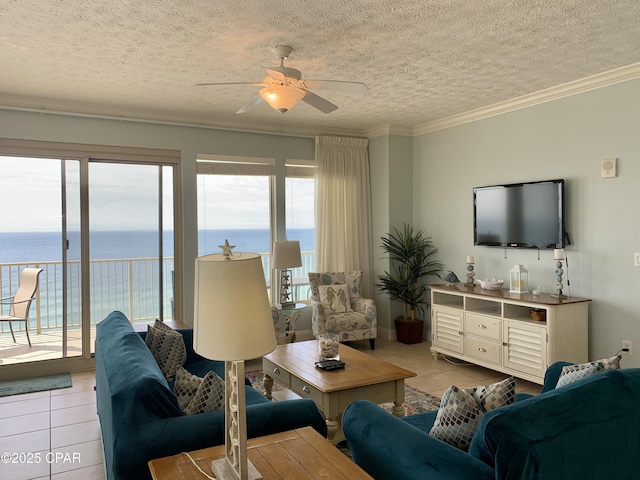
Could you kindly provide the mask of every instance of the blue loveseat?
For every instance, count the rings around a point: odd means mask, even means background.
[[[224,412],[213,412],[186,416],[179,407],[171,386],[166,380],[143,339],[146,333],[135,332],[126,316],[120,312],[114,312],[98,324],[95,346],[97,410],[101,428],[106,472],[108,480],[143,479],[151,478],[147,464],[149,460],[217,445],[224,444]],[[247,435],[251,438],[310,425],[326,437],[326,425],[312,400],[305,399],[276,402],[270,402],[246,381]],[[192,329],[178,329],[184,338],[187,354],[185,369],[201,377],[212,370],[224,378],[224,363],[205,359],[193,351]]]
[[[428,412],[400,419],[391,415],[371,402],[360,400],[351,404],[344,413],[342,426],[355,462],[377,480],[441,480],[530,479],[559,480],[576,479],[583,480],[640,479],[640,369],[609,370],[555,389],[561,368],[568,363],[559,362],[549,367],[541,394],[537,396],[519,395],[516,403],[487,412],[484,416],[467,453],[428,435],[437,412]]]

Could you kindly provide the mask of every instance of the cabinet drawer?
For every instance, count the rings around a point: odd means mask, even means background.
[[[464,355],[477,359],[499,365],[500,364],[501,350],[501,344],[497,342],[494,342],[481,338],[465,335],[464,346]]]
[[[465,333],[497,341],[500,341],[501,331],[501,320],[497,318],[479,315],[467,312],[465,314],[464,329]]]
[[[277,366],[268,360],[263,358],[263,370],[264,374],[268,375],[280,384],[290,388],[291,384],[291,376],[288,372]]]
[[[291,388],[295,393],[304,398],[309,398],[313,400],[318,406],[322,406],[322,393],[309,384],[294,376],[291,376]]]

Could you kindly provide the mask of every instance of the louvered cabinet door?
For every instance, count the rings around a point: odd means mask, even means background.
[[[463,314],[462,310],[434,305],[432,312],[432,345],[452,352],[463,353],[463,338],[462,334]]]
[[[530,323],[505,319],[503,322],[503,366],[518,371],[537,376],[543,377],[547,367],[547,328]]]

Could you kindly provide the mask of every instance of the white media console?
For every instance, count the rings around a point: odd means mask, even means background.
[[[431,350],[436,360],[440,353],[541,384],[547,367],[554,362],[560,360],[581,363],[588,361],[588,306],[591,300],[575,297],[560,299],[547,294],[535,295],[530,293],[514,294],[505,289],[497,290],[484,290],[479,286],[468,286],[464,284],[451,285],[431,285],[431,322],[432,341]],[[532,319],[529,309],[538,309],[545,319],[540,321]]]

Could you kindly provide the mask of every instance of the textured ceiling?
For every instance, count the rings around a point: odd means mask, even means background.
[[[381,125],[414,127],[617,68],[640,62],[640,1],[634,0],[603,1],[599,0],[354,0],[1,0],[0,5],[0,105],[141,118],[242,129],[284,132],[364,132]],[[241,116],[234,113],[257,94],[258,88],[250,85],[195,87],[196,82],[259,82],[266,72],[260,67],[278,65],[271,48],[281,43],[295,48],[286,65],[301,70],[304,78],[365,82],[371,93],[366,98],[334,91],[315,91],[340,107],[335,113],[323,114],[303,102],[282,116],[264,104]]]

